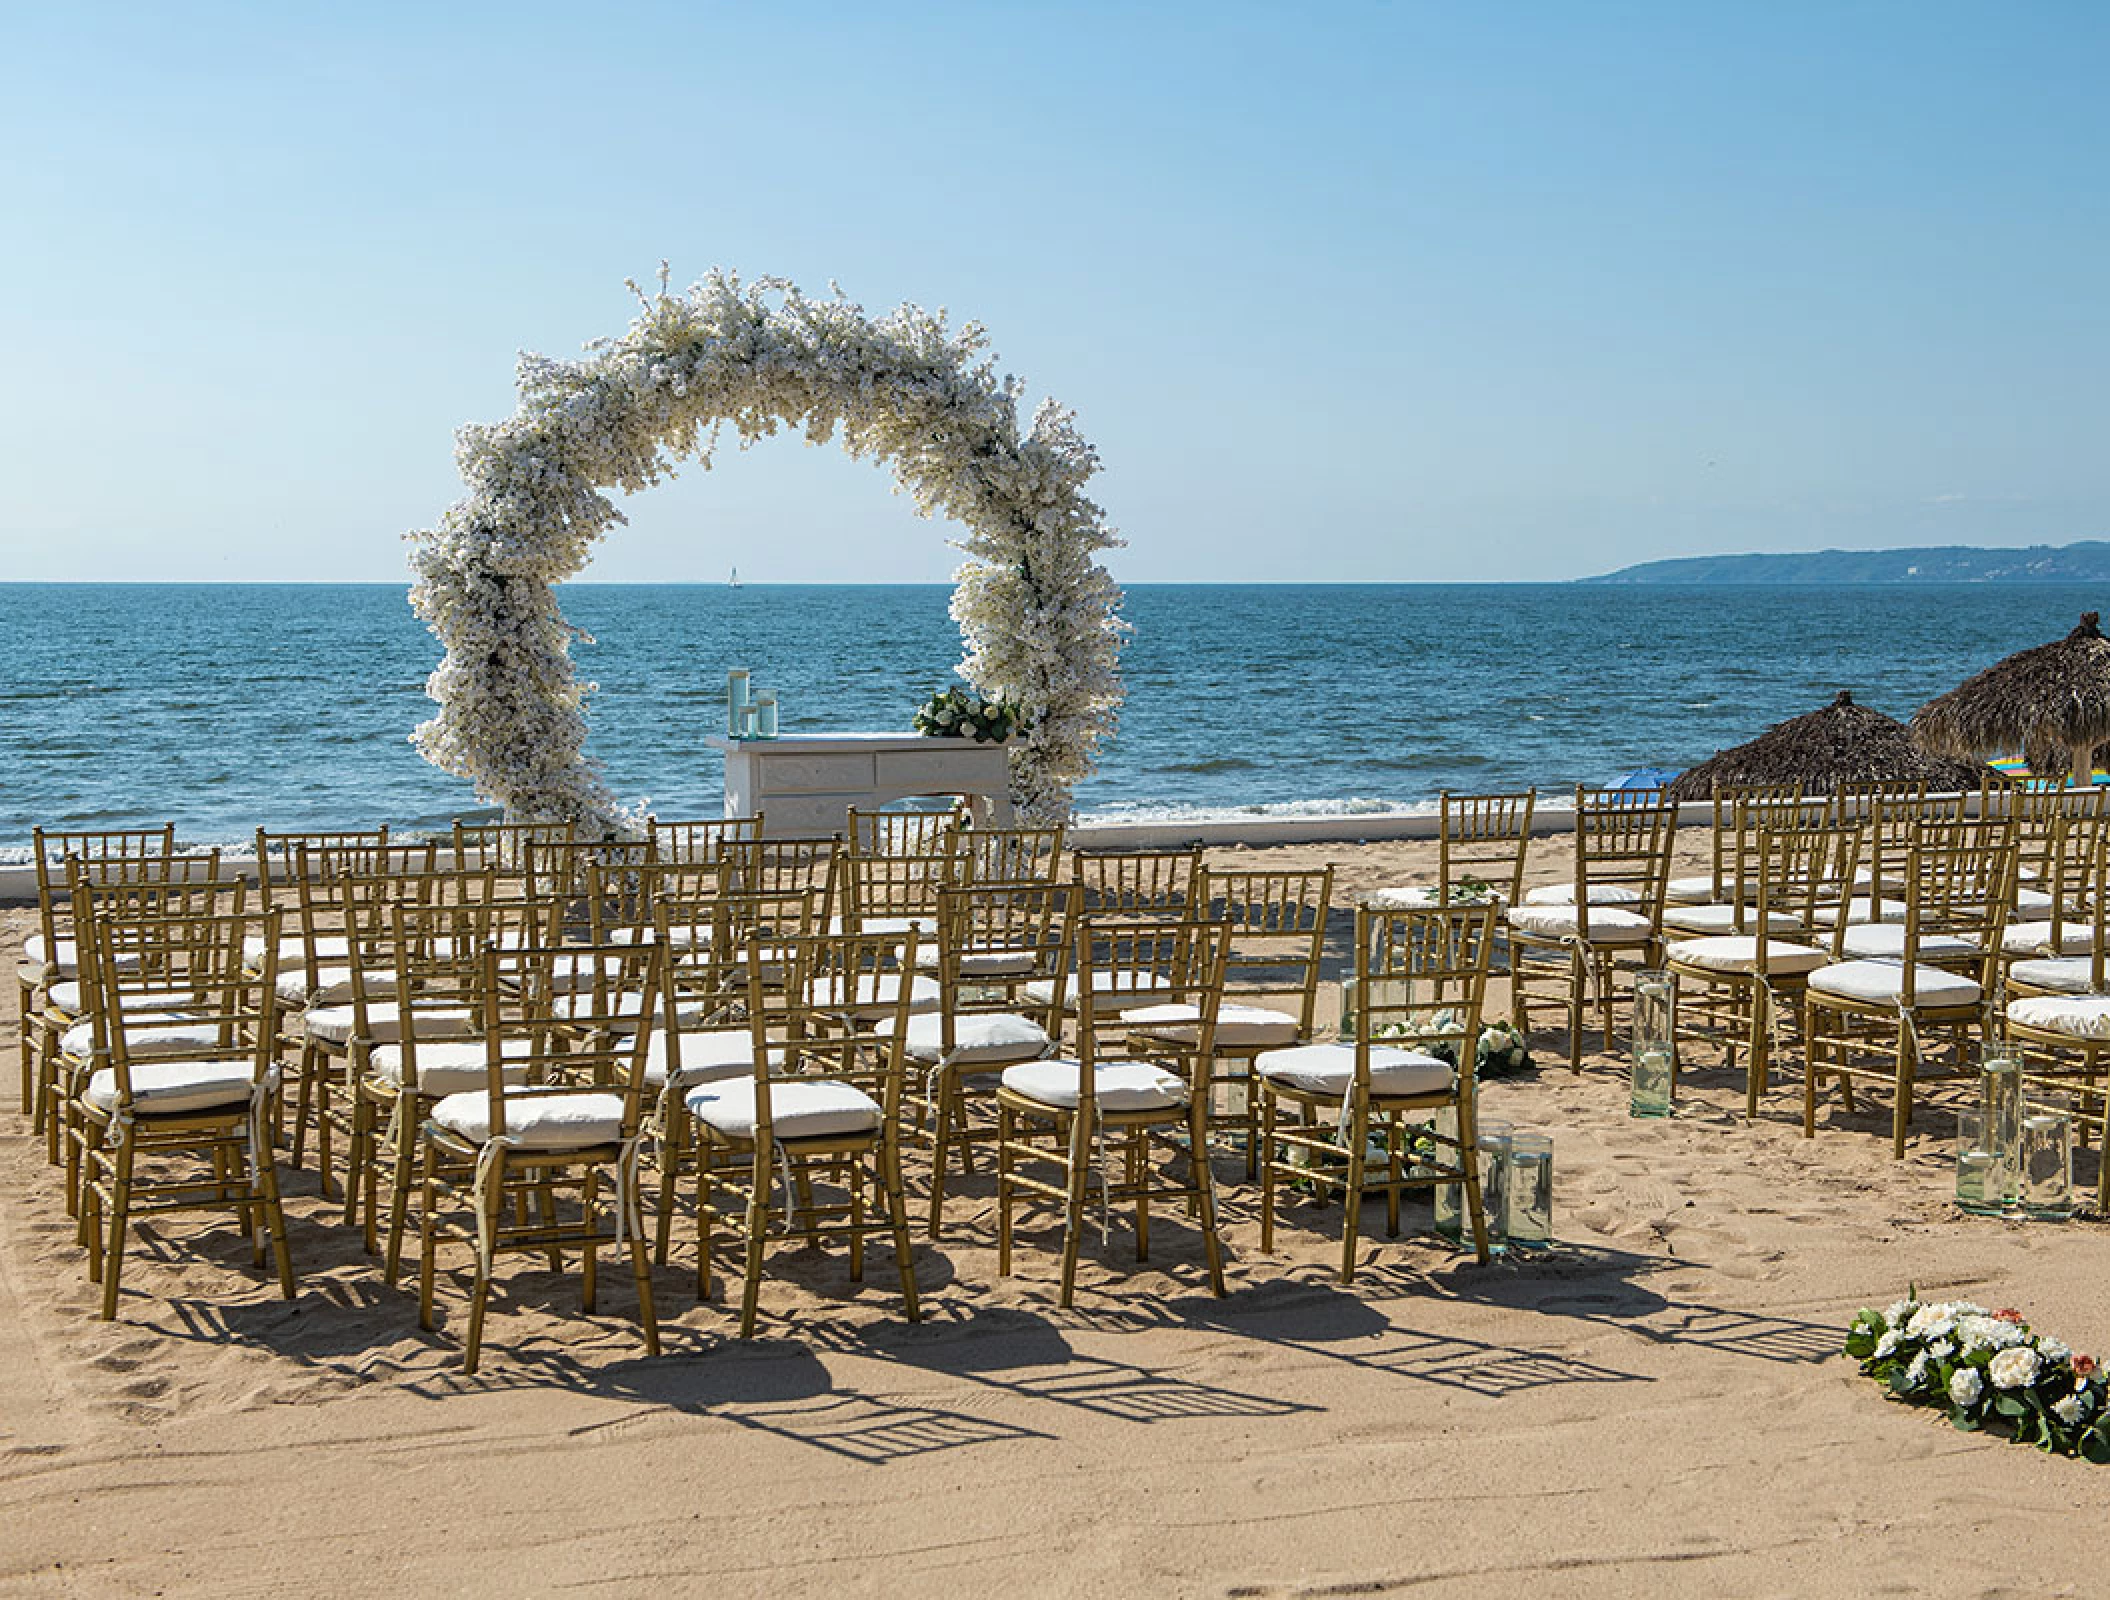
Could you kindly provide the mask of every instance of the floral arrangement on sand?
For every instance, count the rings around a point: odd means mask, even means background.
[[[1923,1302],[1912,1292],[1883,1310],[1858,1311],[1845,1339],[1845,1354],[1859,1360],[1861,1372],[1884,1383],[1894,1399],[1941,1408],[1958,1430],[1996,1430],[2051,1453],[2076,1455],[2098,1464],[2110,1462],[2110,1398],[2098,1362],[2052,1338],[2034,1334],[2017,1310],[1991,1310],[1967,1301]]]
[[[576,677],[570,647],[586,637],[564,619],[552,588],[586,568],[596,543],[623,517],[606,491],[640,492],[671,476],[683,458],[709,466],[721,430],[729,423],[743,447],[787,428],[887,466],[923,516],[946,516],[963,528],[952,608],[966,651],[958,671],[980,696],[1016,703],[1027,720],[1009,755],[1014,800],[1028,820],[1059,821],[1117,721],[1121,592],[1097,557],[1121,542],[1083,490],[1099,461],[1065,409],[1046,401],[1021,425],[1022,384],[995,369],[984,330],[908,304],[876,319],[839,293],[812,299],[788,281],[716,272],[676,295],[663,267],[656,294],[632,286],[642,310],[622,336],[593,343],[577,362],[522,355],[517,410],[506,422],[461,428],[455,454],[468,491],[432,528],[412,534],[413,606],[447,651],[426,687],[440,709],[411,736],[419,752],[519,820],[569,820],[601,833],[633,827],[585,747],[585,704],[595,686]]]
[[[1012,700],[984,698],[969,690],[956,687],[934,695],[916,711],[913,727],[921,735],[944,737],[969,737],[978,742],[1004,742],[1021,726],[1021,710]]]

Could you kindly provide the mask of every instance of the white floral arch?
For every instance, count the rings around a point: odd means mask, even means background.
[[[412,606],[447,650],[427,686],[440,711],[411,735],[421,754],[518,820],[573,820],[588,829],[619,831],[631,824],[585,748],[585,702],[596,686],[576,678],[569,650],[580,633],[563,619],[551,587],[584,570],[597,540],[624,517],[603,490],[640,491],[671,475],[681,457],[709,464],[722,426],[731,423],[743,446],[790,426],[818,445],[839,434],[850,455],[884,462],[924,516],[944,515],[965,527],[951,610],[964,638],[959,674],[984,695],[1018,701],[1028,721],[1010,754],[1014,799],[1025,817],[1059,820],[1115,723],[1120,702],[1121,592],[1096,555],[1121,543],[1083,489],[1098,463],[1067,410],[1043,401],[1025,433],[1019,427],[1020,383],[996,372],[978,323],[958,329],[911,304],[874,321],[839,292],[814,300],[786,281],[715,272],[682,294],[670,294],[663,266],[656,294],[631,285],[643,311],[620,338],[595,342],[575,363],[522,354],[517,412],[502,424],[461,428],[456,457],[469,492],[430,529],[414,533]]]

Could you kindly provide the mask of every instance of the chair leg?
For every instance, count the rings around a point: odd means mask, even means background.
[[[389,1232],[384,1266],[385,1282],[392,1289],[398,1278],[417,1148],[417,1115],[415,1103],[406,1097],[396,1105],[389,1131],[392,1161]]]
[[[898,1138],[890,1137],[883,1141],[880,1151],[882,1196],[887,1210],[907,1318],[912,1322],[920,1319],[915,1270]]]
[[[1347,1188],[1344,1199],[1343,1250],[1340,1282],[1352,1284],[1359,1237],[1360,1216],[1368,1134],[1368,1102],[1358,1095],[1351,1111],[1348,1133],[1349,1137]]]
[[[596,1313],[598,1286],[598,1251],[595,1239],[596,1214],[600,1175],[598,1168],[589,1167],[582,1175],[582,1234],[584,1238],[582,1268],[582,1310],[588,1314]],[[622,1204],[623,1196],[618,1192],[617,1203]],[[550,1192],[554,1203],[554,1186]]]
[[[1096,1165],[1093,1159],[1093,1143],[1087,1115],[1081,1109],[1070,1118],[1068,1176],[1066,1187],[1065,1224],[1061,1263],[1059,1303],[1066,1310],[1073,1305],[1075,1280],[1085,1216],[1088,1187]]]
[[[1486,1223],[1478,1156],[1477,1111],[1470,1116],[1460,1116],[1460,1164],[1463,1175],[1463,1197],[1474,1243],[1478,1264],[1485,1265],[1492,1259]]]
[[[656,1265],[664,1267],[669,1260],[673,1214],[682,1162],[686,1147],[685,1109],[679,1105],[679,1095],[670,1096],[659,1146],[659,1180],[655,1208],[655,1233],[653,1258]]]
[[[1917,1058],[1913,1028],[1900,1021],[1896,1051],[1894,1121],[1893,1130],[1893,1159],[1904,1159],[1912,1107]]]
[[[849,1165],[848,1178],[849,1233],[848,1237],[850,1278],[853,1283],[862,1284],[864,1273],[865,1173],[862,1163],[853,1158]]]
[[[106,1226],[107,1245],[103,1266],[101,1319],[107,1321],[115,1319],[118,1304],[121,1266],[129,1212],[135,1153],[135,1142],[131,1129],[120,1132],[115,1152],[110,1208]]]
[[[1571,951],[1568,1013],[1569,1061],[1571,1072],[1580,1073],[1581,1037],[1586,996],[1587,966],[1579,946]]]
[[[1260,1169],[1262,1206],[1261,1215],[1261,1249],[1264,1254],[1273,1254],[1277,1180],[1276,1163],[1277,1159],[1276,1138],[1278,1107],[1273,1095],[1262,1089],[1260,1112],[1260,1141],[1262,1147]]]
[[[1204,1154],[1207,1130],[1206,1106],[1190,1106],[1189,1125],[1190,1148],[1198,1154],[1190,1166],[1208,1274],[1212,1291],[1219,1299],[1226,1294],[1222,1244],[1218,1233],[1212,1166]]]
[[[1773,1001],[1770,992],[1765,985],[1754,980],[1750,989],[1750,1024],[1747,1042],[1747,1120],[1755,1120],[1759,1113],[1761,1099],[1767,1084],[1770,1065],[1770,1018]]]
[[[1130,1130],[1125,1164],[1126,1182],[1135,1191],[1136,1225],[1136,1261],[1140,1263],[1148,1261],[1149,1239],[1149,1197],[1146,1191],[1149,1177],[1147,1135],[1141,1126]]]
[[[998,1276],[1010,1277],[1014,1212],[1013,1156],[1012,1143],[1016,1131],[1014,1114],[1008,1108],[1000,1105],[998,1117]]]
[[[942,1067],[935,1073],[936,1089],[931,1098],[934,1102],[928,1230],[928,1236],[934,1240],[940,1236],[946,1182],[947,1160],[952,1141],[952,1116],[955,1085],[952,1072]]]
[[[476,1258],[470,1312],[464,1355],[464,1372],[472,1375],[476,1372],[480,1356],[483,1329],[495,1260],[487,1267],[483,1251],[479,1247]],[[489,1172],[487,1191],[476,1199],[482,1210],[481,1222],[488,1235],[495,1237],[499,1225],[505,1187],[506,1152],[501,1148],[491,1158],[493,1165]]]
[[[436,1260],[436,1203],[437,1147],[428,1143],[423,1147],[421,1171],[419,1327],[430,1333],[435,1325],[433,1316]]]
[[[286,1226],[276,1171],[275,1151],[269,1146],[268,1133],[265,1147],[257,1153],[260,1202],[283,1298],[290,1301],[297,1297]]]
[[[740,1338],[752,1338],[756,1324],[767,1222],[771,1151],[768,1144],[758,1141],[755,1147],[752,1170],[752,1185],[746,1218],[745,1264],[740,1329]],[[793,1204],[792,1197],[786,1196],[786,1206]]]

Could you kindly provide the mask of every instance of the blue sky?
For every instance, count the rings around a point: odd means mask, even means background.
[[[516,350],[566,353],[625,324],[633,305],[621,282],[670,259],[678,283],[717,265],[843,288],[874,311],[908,299],[986,323],[1006,369],[1074,407],[1105,460],[1097,494],[1131,543],[1112,563],[1126,581],[1560,578],[1678,553],[1946,542],[2013,544],[2110,536],[2110,184],[2110,8],[2094,5],[1659,4],[1040,6],[120,6],[74,3],[9,14],[0,55],[1,425],[9,444],[0,520],[6,579],[396,579],[402,538],[456,498],[452,430],[509,412]],[[943,580],[956,556],[871,466],[781,440],[640,498],[587,576],[615,580],[861,581]]]

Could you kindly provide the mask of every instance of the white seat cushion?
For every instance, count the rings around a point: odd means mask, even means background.
[[[2016,962],[2007,970],[2010,984],[2039,990],[2070,994],[2086,993],[2093,984],[2093,962],[2088,956],[2077,957],[2043,958]]]
[[[1271,1009],[1241,1004],[1221,1003],[1219,1007],[1214,1042],[1223,1049],[1280,1048],[1295,1044],[1299,1036],[1299,1019]],[[1191,1044],[1198,1040],[1200,1008],[1186,1003],[1168,1003],[1122,1012],[1119,1019],[1126,1026],[1176,1043]]]
[[[891,1014],[900,993],[903,975],[895,972],[869,973],[858,974],[847,995],[842,992],[845,986],[829,978],[817,978],[807,984],[807,1002],[816,1009],[838,1013],[842,1009],[841,1001],[848,999],[852,1015],[868,1021]],[[919,974],[908,976],[910,1014],[936,1011],[942,1002],[942,989],[936,980]]]
[[[1751,973],[1757,970],[1759,941],[1754,935],[1718,935],[1671,943],[1666,952],[1668,960],[1710,972]],[[1823,950],[1777,938],[1769,940],[1766,953],[1770,975],[1791,975],[1807,973],[1827,964],[1831,958]]]
[[[1704,935],[1733,933],[1738,930],[1740,910],[1744,927],[1755,931],[1758,919],[1755,907],[1740,908],[1732,904],[1710,903],[1666,907],[1661,921],[1665,929]],[[1766,931],[1778,934],[1793,934],[1801,929],[1800,919],[1784,913],[1770,912],[1767,919]]]
[[[39,932],[28,935],[23,947],[23,959],[27,965],[45,969],[42,975],[46,981],[74,978],[78,970],[78,953],[76,940],[62,937],[56,941],[58,958],[55,964],[47,957],[45,937]],[[139,958],[136,953],[120,953],[113,963],[119,973],[138,970]]]
[[[1593,906],[1626,906],[1640,904],[1642,897],[1638,891],[1626,885],[1600,884],[1587,887],[1587,902]],[[1523,898],[1525,906],[1571,906],[1576,903],[1574,887],[1571,883],[1542,886],[1528,890]]]
[[[880,1105],[856,1086],[829,1079],[772,1079],[770,1090],[773,1136],[779,1140],[795,1140],[874,1132],[880,1128],[883,1113]],[[695,1119],[728,1138],[751,1141],[756,1133],[756,1084],[751,1076],[704,1084],[688,1092],[685,1103]]]
[[[1676,877],[1669,880],[1666,889],[1666,897],[1669,902],[1677,904],[1700,904],[1716,901],[1718,890],[1713,874]]]
[[[1053,1042],[1044,1028],[1025,1016],[1003,1013],[970,1013],[955,1018],[953,1063],[964,1065],[1007,1063],[1036,1059],[1050,1051]],[[909,1017],[905,1048],[907,1056],[919,1062],[936,1063],[943,1057],[943,1016],[934,1012]],[[893,1018],[884,1018],[876,1031],[890,1036]]]
[[[1094,1073],[1094,1095],[1100,1112],[1117,1113],[1178,1108],[1187,1102],[1186,1080],[1161,1068],[1140,1061],[1103,1064]],[[1079,1103],[1082,1080],[1082,1065],[1074,1060],[1052,1059],[1011,1066],[1002,1073],[1002,1087],[1054,1109],[1075,1109]]]
[[[857,930],[862,936],[897,938],[914,929],[925,941],[936,937],[937,913],[933,910],[916,914],[863,916],[858,919]],[[838,916],[831,919],[829,930],[832,934],[844,934],[851,931],[848,919]]]
[[[1502,894],[1490,887],[1470,896],[1454,884],[1450,900],[1441,899],[1438,884],[1393,886],[1371,891],[1365,898],[1365,905],[1378,910],[1412,910],[1458,908],[1502,903]]]
[[[1355,1075],[1355,1046],[1334,1041],[1263,1053],[1256,1058],[1255,1069],[1268,1081],[1305,1092],[1330,1096],[1345,1096]],[[1369,1057],[1370,1088],[1374,1095],[1415,1097],[1449,1092],[1455,1075],[1450,1064],[1424,1052],[1372,1045]]]
[[[311,1007],[302,1014],[307,1035],[329,1043],[344,1044],[351,1040],[357,1021],[355,1008],[349,1005]],[[415,1011],[412,1022],[419,1039],[459,1037],[472,1032],[472,1018],[466,1010],[445,1009]],[[393,1043],[400,1039],[404,1027],[398,1006],[390,1000],[368,1006],[369,1044]]]
[[[215,1048],[223,1044],[223,1030],[217,1022],[196,1022],[174,1013],[144,1012],[129,1016],[126,1026],[126,1037],[131,1057],[187,1052]],[[84,1060],[94,1048],[93,1022],[83,1021],[70,1026],[61,1037],[61,1054]]]
[[[2010,1000],[2005,1010],[2009,1023],[2084,1040],[2110,1040],[2110,995],[2044,995]]]
[[[960,971],[963,978],[991,978],[1014,977],[1032,972],[1038,963],[1032,950],[992,948],[963,951],[960,962]],[[942,952],[936,943],[919,944],[915,964],[920,971],[931,972],[941,970]]]
[[[1862,895],[1848,902],[1846,919],[1849,925],[1904,922],[1908,907],[1903,900],[1883,899],[1874,900]],[[1835,905],[1818,905],[1813,912],[1813,920],[1823,926],[1835,926],[1839,919],[1839,907]]]
[[[2091,951],[2093,942],[2093,919],[2086,921],[2061,923],[2058,930],[2057,949],[2053,950],[2053,925],[2049,920],[2011,924],[2003,931],[2002,950],[2009,955],[2034,956],[2059,955],[2063,956],[2086,955]]]
[[[505,1096],[505,1133],[525,1148],[547,1151],[572,1150],[619,1142],[623,1135],[624,1096],[609,1092],[555,1093],[529,1091]],[[478,1145],[490,1139],[489,1094],[483,1090],[453,1094],[439,1100],[430,1113],[433,1123]]]
[[[1901,997],[1905,969],[1901,961],[1868,959],[1843,962],[1819,968],[1811,974],[1807,984],[1813,993],[1873,1003],[1896,1003]],[[1949,1008],[1976,1004],[1982,996],[1977,981],[1934,967],[1921,965],[1914,967],[1915,1005],[1921,1008]]]
[[[1635,944],[1647,942],[1655,931],[1648,917],[1613,906],[1594,907],[1590,909],[1589,940],[1596,944]],[[1573,906],[1527,905],[1510,909],[1505,918],[1511,926],[1523,932],[1549,938],[1571,937],[1580,933],[1579,913]]]
[[[232,1059],[161,1062],[135,1062],[130,1069],[134,1108],[143,1113],[165,1115],[247,1106],[254,1082],[255,1061]],[[118,1100],[115,1070],[104,1068],[91,1075],[84,1093],[88,1103],[104,1111],[115,1110]]]
[[[729,1028],[684,1030],[679,1035],[680,1068],[675,1080],[676,1088],[750,1074],[753,1070],[753,1034],[746,1026]],[[657,1028],[647,1043],[646,1081],[656,1088],[666,1085],[668,1077],[668,1032]],[[772,1052],[772,1065],[781,1065],[783,1052]]]
[[[1906,926],[1896,923],[1866,923],[1848,926],[1843,937],[1843,951],[1851,958],[1886,958],[1902,961],[1905,953]],[[1923,960],[1969,959],[1982,953],[1977,941],[1961,935],[1922,933],[1918,943],[1918,957]]]
[[[483,1039],[425,1039],[420,1033],[416,1049],[418,1091],[422,1096],[437,1097],[484,1089],[486,1082],[486,1046]],[[371,1077],[393,1088],[403,1086],[403,1048],[399,1043],[375,1047],[371,1057]],[[523,1065],[503,1069],[503,1079],[508,1085],[525,1082],[527,1070],[524,1059],[533,1051],[533,1041],[526,1038],[506,1038],[501,1046],[504,1057],[521,1060]]]
[[[317,938],[316,959],[323,963],[347,963],[351,954],[349,937],[344,935],[322,935]],[[281,937],[279,945],[279,962],[282,967],[302,967],[306,958],[306,945],[303,935],[294,934]],[[244,961],[253,968],[261,964],[267,948],[262,936],[249,936],[244,942]]]
[[[320,968],[318,988],[310,991],[304,966],[298,963],[280,970],[276,985],[277,995],[284,1004],[296,1007],[311,1004],[328,1006],[348,1003],[353,997],[352,973],[349,965],[333,965]],[[371,999],[394,993],[396,985],[393,973],[369,973],[366,978],[367,992]]]
[[[1095,1015],[1129,1009],[1139,1000],[1149,1000],[1170,994],[1173,986],[1166,980],[1127,970],[1093,973],[1093,1010]],[[1055,986],[1053,980],[1037,980],[1025,986],[1025,996],[1030,1003],[1045,1006],[1053,1003]],[[1079,986],[1074,980],[1065,989],[1066,1010],[1078,1011]]]
[[[604,1018],[597,1015],[595,997],[588,989],[557,994],[552,997],[551,1014],[560,1021],[589,1023],[598,1020],[613,1034],[627,1034],[636,1032],[643,1001],[641,994],[625,994],[612,997],[613,1012]],[[702,1000],[690,999],[676,1002],[676,1026],[687,1029],[701,1022],[709,1012],[710,1006]],[[654,1024],[658,1024],[663,1017],[662,1002],[654,1000]]]

